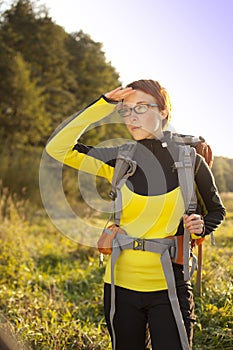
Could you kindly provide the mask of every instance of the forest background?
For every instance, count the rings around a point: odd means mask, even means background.
[[[36,349],[107,349],[108,340],[105,332],[102,328],[103,321],[101,314],[101,292],[97,285],[101,284],[102,269],[92,270],[96,255],[95,251],[84,247],[77,249],[77,244],[62,237],[50,223],[43,208],[39,186],[39,170],[41,158],[46,142],[54,129],[69,116],[84,107],[103,93],[120,85],[119,75],[115,68],[106,60],[101,43],[93,41],[90,36],[82,31],[68,35],[62,27],[54,23],[45,7],[37,7],[35,2],[20,0],[12,3],[7,10],[1,11],[4,1],[0,1],[0,151],[1,156],[0,169],[0,234],[2,249],[1,287],[2,299],[0,307],[3,317],[3,322],[18,339],[27,341],[27,346]],[[199,339],[196,343],[196,349],[206,349],[203,341],[207,343],[215,337],[218,342],[208,349],[226,349],[232,338],[229,328],[229,315],[232,311],[232,301],[230,303],[231,311],[226,310],[226,303],[213,310],[215,292],[214,287],[211,293],[213,301],[209,302],[210,314],[217,313],[222,308],[226,323],[205,332],[203,337],[199,324]],[[232,221],[233,159],[222,157],[214,157],[213,171],[219,191],[230,214],[228,220]],[[98,143],[104,141],[110,132],[111,137],[128,137],[126,130],[113,125],[110,131],[109,126],[103,125],[98,132],[92,130],[83,136],[83,143]],[[70,175],[70,169],[65,169],[63,183],[66,195],[73,204],[80,195],[73,192],[75,178]],[[232,283],[224,286],[220,292],[223,300],[232,291]],[[87,307],[90,285],[95,296],[91,310]],[[227,228],[225,245],[230,251],[231,235]],[[76,277],[66,275],[71,266],[76,270]],[[87,219],[90,215],[90,211],[85,209],[83,214]],[[49,294],[50,307],[45,305],[47,298]],[[79,307],[75,297],[80,294]],[[99,346],[93,345],[97,337]],[[224,270],[221,278],[230,271]],[[100,192],[106,191],[104,184]],[[68,300],[67,305],[64,300],[64,294]],[[198,307],[203,308],[201,300]],[[59,290],[58,281],[62,284]],[[206,323],[210,322],[206,315]],[[78,337],[75,330],[79,329]],[[60,242],[59,249],[56,242]],[[56,247],[56,253],[52,250]]]
[[[94,42],[89,35],[82,32],[67,34],[63,28],[53,23],[45,7],[37,8],[35,4],[25,0],[16,2],[12,7],[1,14],[0,33],[0,141],[1,160],[0,169],[0,177],[4,187],[8,187],[12,192],[29,197],[35,204],[39,204],[40,200],[38,181],[38,170],[42,152],[46,142],[54,129],[69,116],[84,107],[103,93],[120,85],[119,75],[110,62],[106,62],[101,43]],[[233,192],[232,174],[233,170],[233,160],[229,158],[215,157],[213,172],[220,192]],[[84,137],[83,142],[97,143],[106,140],[106,126],[99,132],[93,131]],[[114,129],[110,134],[112,138],[121,136],[125,136],[124,131]]]

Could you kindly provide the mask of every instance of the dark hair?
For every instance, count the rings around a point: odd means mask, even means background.
[[[159,82],[152,80],[147,80],[143,79],[141,80],[135,81],[127,85],[127,87],[131,87],[135,90],[140,90],[146,93],[151,95],[155,98],[157,103],[158,103],[159,107],[158,107],[160,111],[164,111],[167,115],[166,119],[163,120],[163,129],[167,126],[171,119],[171,110],[172,108],[169,94],[168,93],[165,88],[162,87]]]

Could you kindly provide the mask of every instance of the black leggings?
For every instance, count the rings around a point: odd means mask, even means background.
[[[146,346],[148,342],[147,330],[149,330],[151,345],[153,350],[182,350],[178,332],[168,296],[167,290],[152,292],[139,292],[123,288],[116,286],[116,312],[114,318],[114,329],[116,337],[116,350],[145,350],[150,348]],[[195,318],[194,315],[194,307],[192,290],[190,284],[183,281],[182,274],[182,269],[179,265],[175,265],[174,269],[177,285],[177,293],[184,321],[190,344],[190,349],[192,349],[193,326]],[[112,339],[112,333],[109,315],[110,311],[111,289],[111,285],[105,283],[104,292],[104,296],[105,316],[109,332]]]

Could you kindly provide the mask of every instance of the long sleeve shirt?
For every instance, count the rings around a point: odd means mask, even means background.
[[[145,139],[137,142],[134,158],[137,164],[137,168],[133,176],[129,178],[122,188],[122,212],[120,225],[130,236],[144,238],[163,238],[183,234],[182,216],[185,210],[177,173],[174,169],[174,162],[177,156],[178,149],[173,141],[170,133],[166,133],[167,142],[169,147],[163,147],[161,141],[156,139]],[[114,111],[115,105],[103,96],[94,102],[59,128],[51,138],[46,149],[51,156],[63,163],[77,169],[106,178],[111,183],[118,151],[118,147],[96,147],[80,144],[78,140],[88,126],[104,118]],[[160,256],[155,253],[126,250],[119,256],[115,269],[115,284],[130,289],[141,291],[147,291],[162,290],[167,288],[160,261]],[[225,215],[225,211],[218,193],[212,173],[202,157],[197,154],[196,163],[195,181],[199,199],[205,207],[206,213],[204,217],[205,229],[205,234],[211,233],[219,226]],[[110,283],[110,258],[105,275],[105,282]]]

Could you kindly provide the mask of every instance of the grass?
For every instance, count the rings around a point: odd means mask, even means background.
[[[196,306],[197,322],[195,331],[194,346],[195,350],[215,349],[217,350],[233,348],[233,256],[232,251],[233,235],[233,231],[232,227],[233,219],[230,214],[220,229],[218,229],[215,236],[216,242],[216,246],[211,246],[209,239],[204,243],[203,248],[204,259],[203,264],[203,274],[202,279],[203,289],[201,298],[196,297]]]
[[[104,350],[111,349],[103,315],[102,286],[103,268],[98,267],[98,255],[95,249],[82,246],[70,240],[58,232],[45,215],[38,215],[29,220],[24,213],[28,204],[16,200],[3,191],[0,201],[0,295],[1,329],[16,340],[20,349],[55,350],[69,349]],[[217,349],[232,349],[233,339],[232,329],[233,303],[232,299],[233,291],[232,229],[233,225],[233,215],[230,210],[226,220],[216,233],[216,246],[212,247],[208,238],[204,244],[203,283],[203,292],[202,297],[196,297],[196,306],[197,322],[195,327],[194,350]]]

